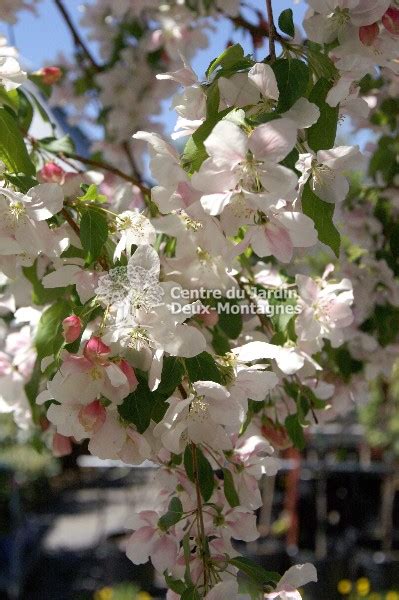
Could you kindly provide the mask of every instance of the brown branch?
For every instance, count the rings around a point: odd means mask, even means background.
[[[274,21],[273,12],[272,0],[266,0],[266,5],[268,18],[269,30],[269,48],[271,61],[274,61],[276,59],[276,55],[275,42],[277,35],[276,29]]]
[[[79,238],[80,236],[80,229],[76,222],[74,221],[72,217],[69,213],[66,208],[62,208],[61,213],[70,226],[78,236]]]
[[[258,24],[254,24],[249,21],[240,15],[235,17],[229,17],[231,22],[233,23],[238,27],[244,29],[249,32],[254,39],[257,39],[262,36],[267,37],[269,36],[269,27],[267,23],[263,21]]]
[[[66,24],[72,36],[75,46],[80,48],[86,56],[89,61],[96,71],[100,71],[101,69],[100,65],[96,61],[93,56],[86,44],[82,39],[77,30],[68,12],[63,4],[62,0],[54,0],[54,1]]]
[[[105,170],[131,183],[136,186],[141,190],[143,194],[150,194],[150,188],[149,188],[136,178],[132,176],[125,173],[119,169],[107,163],[101,161],[88,158],[72,153],[65,152],[60,155],[61,157],[65,156],[69,158],[90,166],[100,169]]]

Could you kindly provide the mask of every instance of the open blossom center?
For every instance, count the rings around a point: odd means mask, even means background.
[[[149,346],[149,339],[147,331],[143,327],[137,326],[130,331],[129,338],[128,346],[133,349],[139,351]]]
[[[312,168],[312,176],[315,182],[322,184],[325,179],[332,181],[336,178],[333,170],[329,167],[325,165],[319,163],[315,160],[313,160],[311,170]]]
[[[241,172],[241,177],[240,182],[243,188],[248,190],[257,191],[261,191],[262,185],[258,172],[258,168],[263,162],[255,160],[251,152],[248,152],[246,160],[239,163],[239,167]]]
[[[203,423],[208,417],[209,409],[208,404],[204,400],[204,395],[195,397],[190,406],[190,410],[189,415],[191,419],[197,422]]]
[[[350,20],[350,13],[348,8],[345,8],[337,7],[331,16],[331,19],[333,26],[338,27],[342,27],[347,24]]]

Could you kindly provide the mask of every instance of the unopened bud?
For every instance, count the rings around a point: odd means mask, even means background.
[[[63,328],[63,334],[64,338],[67,343],[71,343],[77,340],[81,334],[82,328],[82,323],[79,317],[75,315],[71,315],[63,320],[62,324]]]
[[[377,23],[373,23],[373,24],[365,26],[359,27],[359,38],[362,44],[366,46],[372,46],[378,36],[379,32],[379,27]]]
[[[399,35],[399,9],[390,7],[382,17],[382,22],[384,26],[387,31],[394,35]]]

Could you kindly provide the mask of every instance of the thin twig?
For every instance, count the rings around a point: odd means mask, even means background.
[[[80,47],[96,71],[100,71],[101,68],[94,58],[88,47],[82,39],[77,30],[68,12],[63,4],[62,0],[54,0],[54,1],[64,20],[69,29],[74,41],[75,46]]]
[[[66,208],[62,208],[61,213],[70,226],[78,236],[79,238],[80,236],[80,229],[76,222],[74,221],[72,217],[69,213]]]
[[[194,471],[197,505],[197,511],[198,533],[200,539],[204,576],[204,589],[206,594],[208,590],[208,569],[206,553],[206,538],[203,514],[203,510],[201,493],[199,479],[199,469],[197,452],[197,448],[196,444],[192,443],[193,471]]]
[[[61,154],[61,158],[66,157],[96,168],[105,170],[131,183],[136,186],[145,194],[150,194],[150,188],[149,188],[136,178],[132,176],[125,173],[119,169],[105,162],[84,157],[73,153],[65,152]]]
[[[273,14],[272,0],[266,0],[266,5],[268,18],[269,34],[269,48],[270,56],[272,63],[276,58],[276,52],[275,45],[276,35],[276,31]]]

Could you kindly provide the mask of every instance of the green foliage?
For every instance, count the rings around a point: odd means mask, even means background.
[[[139,433],[144,433],[150,424],[154,402],[158,397],[150,391],[147,381],[144,377],[137,373],[138,385],[136,389],[124,399],[123,403],[118,407],[118,411],[123,420],[135,425]]]
[[[36,171],[27,151],[24,140],[19,128],[19,125],[14,116],[5,108],[0,108],[0,159],[12,173],[22,173],[26,175],[35,175]]]
[[[300,97],[307,96],[307,92],[310,76],[309,68],[306,63],[298,59],[278,59],[271,65],[275,74],[280,94],[277,109],[278,112],[285,112],[289,110]]]
[[[32,285],[32,302],[37,305],[44,305],[55,301],[64,295],[66,288],[45,288],[42,283],[42,282],[37,273],[37,261],[35,261],[33,265],[29,267],[23,267],[23,273],[26,278]]]
[[[299,449],[299,450],[303,450],[305,446],[305,439],[303,429],[300,422],[297,414],[290,414],[285,420],[285,426],[287,430],[289,436],[295,447]]]
[[[161,517],[158,522],[158,525],[162,530],[167,531],[171,527],[180,521],[183,515],[183,509],[182,504],[179,498],[175,497],[171,499],[168,507],[168,511],[163,515]]]
[[[103,214],[96,210],[85,210],[80,221],[80,237],[82,246],[87,253],[87,262],[90,263],[94,262],[99,257],[108,238],[108,223],[106,218]]]
[[[193,482],[195,482],[197,477],[198,479],[201,494],[205,502],[209,501],[213,493],[214,487],[215,486],[214,473],[211,465],[199,447],[195,448],[196,461],[194,460],[193,449],[191,445],[187,445],[184,454],[184,465],[187,476]],[[196,474],[196,465],[198,467],[198,471]]]
[[[254,582],[258,584],[262,589],[266,585],[271,585],[273,586],[278,583],[280,576],[278,573],[266,571],[262,566],[247,557],[241,556],[230,559],[228,562],[237,568]]]
[[[223,469],[223,473],[224,479],[223,478],[224,486],[224,492],[226,499],[231,507],[233,508],[240,505],[240,502],[238,494],[235,488],[233,477],[231,472],[227,469]]]
[[[244,56],[244,52],[242,46],[239,44],[235,44],[230,46],[215,59],[210,64],[206,72],[206,76],[209,78],[212,74],[219,76],[226,76],[239,70],[247,68],[252,66],[253,62],[250,58]]]
[[[320,199],[311,189],[308,181],[304,187],[301,201],[304,214],[311,218],[314,222],[318,235],[319,240],[331,248],[337,257],[339,256],[341,240],[339,232],[333,222],[334,208],[334,204],[328,203]]]
[[[200,381],[213,381],[220,384],[222,383],[222,376],[214,359],[208,352],[203,352],[192,358],[188,358],[184,359],[187,373],[191,382]]]
[[[328,149],[334,146],[337,130],[339,114],[339,107],[331,107],[326,101],[327,94],[333,85],[326,79],[323,78],[318,80],[309,95],[309,101],[317,105],[320,111],[320,116],[318,120],[313,126],[308,129],[307,136],[309,146],[316,152],[323,149]]]
[[[39,359],[41,359],[47,356],[54,355],[58,353],[64,343],[64,339],[62,333],[62,320],[71,314],[71,306],[69,302],[64,299],[61,299],[44,311],[39,322],[37,333],[35,339],[35,344]]]
[[[39,146],[52,153],[73,153],[75,149],[74,143],[69,135],[66,135],[60,138],[53,137],[49,137],[43,138],[38,141]]]
[[[295,27],[293,17],[293,10],[289,8],[282,11],[279,17],[278,22],[279,27],[281,31],[287,35],[292,38],[295,36]]]

